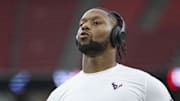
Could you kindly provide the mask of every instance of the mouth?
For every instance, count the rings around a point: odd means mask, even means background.
[[[79,36],[80,39],[85,39],[89,37],[89,33],[85,32],[82,32]]]

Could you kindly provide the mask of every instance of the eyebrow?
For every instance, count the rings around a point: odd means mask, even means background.
[[[99,16],[94,16],[91,18],[89,19],[92,20],[101,19],[101,17]],[[87,21],[88,18],[84,18],[79,21]]]

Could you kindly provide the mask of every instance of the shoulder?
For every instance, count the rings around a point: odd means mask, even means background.
[[[148,76],[150,77],[147,77],[146,82],[146,101],[172,101],[172,100],[171,96],[166,87],[160,80],[152,76]]]
[[[122,69],[125,74],[128,74],[128,78],[132,78],[133,80],[137,80],[136,81],[141,83],[142,85],[140,86],[144,86],[144,92],[145,98],[146,100],[144,101],[172,101],[172,99],[165,85],[158,79],[150,74],[139,69],[137,69],[130,67],[122,65],[118,65],[121,66]]]
[[[118,68],[121,73],[122,74],[127,75],[128,77],[132,77],[134,78],[132,79],[137,78],[145,79],[150,76],[150,74],[142,70],[127,66],[126,65],[118,64],[119,68]]]
[[[79,73],[77,74],[71,78],[70,78],[67,80],[62,84],[54,90],[52,91],[47,100],[48,101],[58,101],[64,94],[69,88],[71,85],[72,84],[75,82],[76,82],[77,78],[78,80]]]

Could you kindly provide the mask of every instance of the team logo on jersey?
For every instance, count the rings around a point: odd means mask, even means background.
[[[115,90],[123,86],[121,83],[117,83],[113,82],[112,85],[113,89]]]

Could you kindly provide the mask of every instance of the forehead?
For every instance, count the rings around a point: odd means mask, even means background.
[[[87,11],[86,11],[82,17],[81,19],[90,19],[95,17],[96,18],[105,18],[103,19],[109,18],[109,16],[108,12],[105,11],[100,9],[91,9]]]

